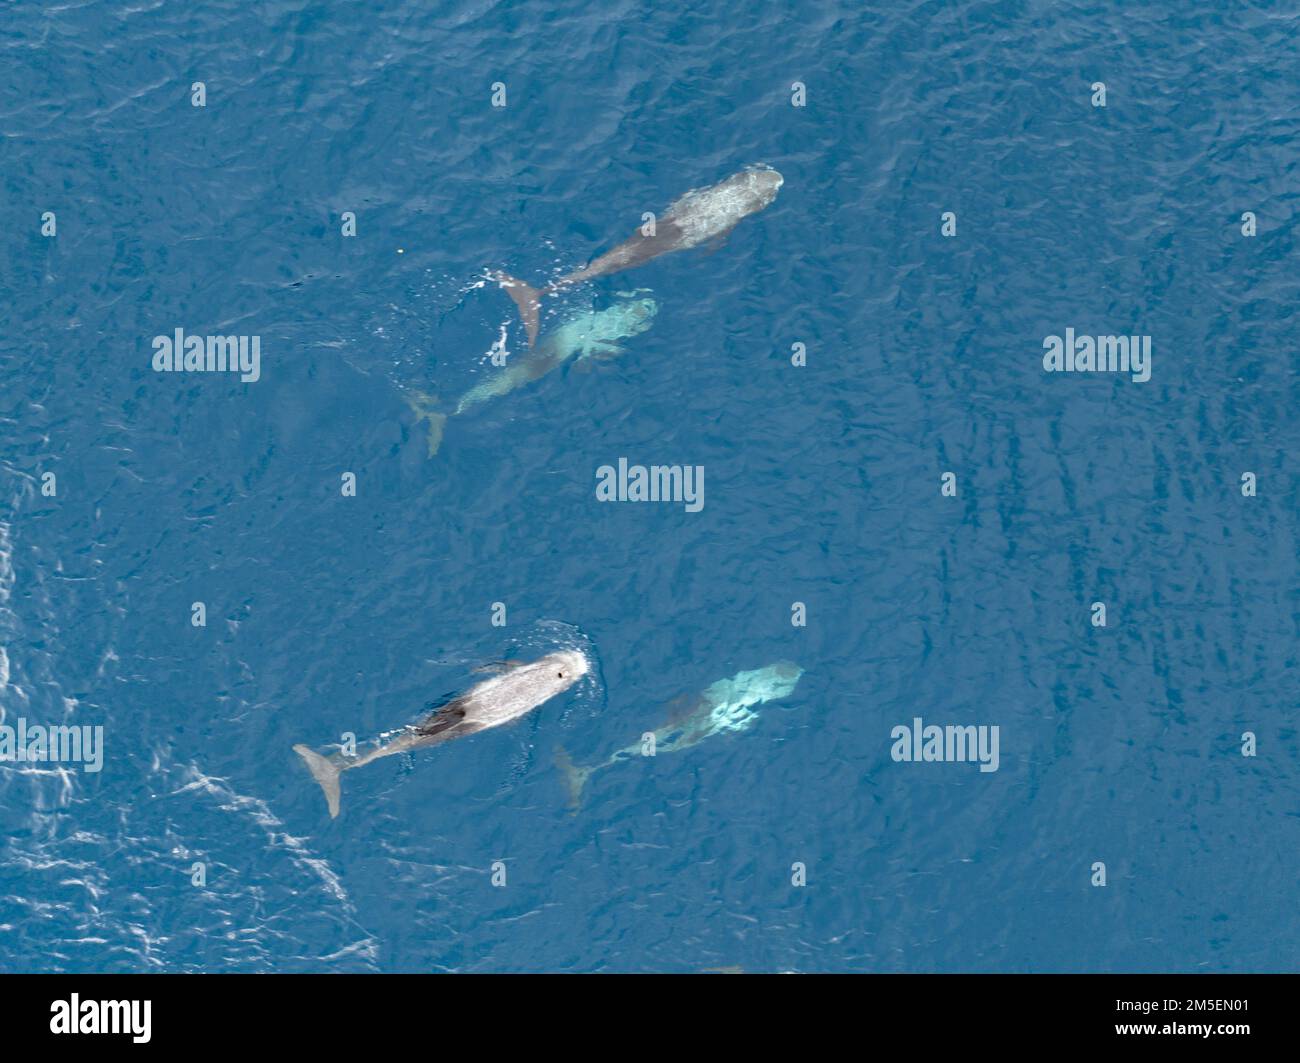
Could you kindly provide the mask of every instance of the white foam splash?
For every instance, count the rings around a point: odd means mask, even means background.
[[[10,526],[6,523],[0,522],[0,638],[7,640],[13,636],[16,627],[13,614],[7,607],[15,577],[12,562],[12,543],[10,533]],[[5,646],[0,643],[0,695],[8,689],[11,674],[9,658]],[[0,705],[0,722],[4,717],[4,709]]]

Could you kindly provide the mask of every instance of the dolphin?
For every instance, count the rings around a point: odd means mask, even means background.
[[[501,271],[493,271],[487,276],[506,290],[518,308],[526,330],[529,346],[534,343],[539,327],[540,300],[546,295],[576,283],[629,269],[662,255],[694,247],[706,241],[722,239],[746,216],[762,210],[773,202],[784,179],[778,171],[763,164],[755,164],[710,187],[688,191],[671,205],[664,216],[656,221],[647,235],[645,228],[582,268],[565,275],[540,290]]]
[[[563,651],[550,654],[530,663],[505,662],[497,666],[501,673],[480,683],[439,708],[418,724],[405,728],[398,737],[359,756],[349,757],[340,752],[328,757],[315,752],[305,745],[297,744],[293,748],[303,759],[324,792],[331,818],[338,817],[341,773],[398,753],[433,746],[507,723],[519,718],[570,688],[591,669],[586,658],[577,651]]]
[[[751,710],[751,706],[789,696],[795,688],[804,669],[786,660],[762,668],[740,672],[728,679],[719,680],[707,687],[693,704],[684,698],[677,701],[690,705],[686,712],[654,732],[654,753],[681,751],[693,747],[712,735],[748,730],[757,720],[759,715]],[[616,763],[647,755],[642,739],[617,751],[605,760],[588,766],[576,766],[562,748],[556,759],[565,776],[572,809],[578,807],[583,789],[593,773]]]
[[[447,419],[492,398],[505,395],[538,379],[577,355],[582,359],[606,359],[622,353],[617,341],[640,334],[650,328],[659,307],[646,288],[618,294],[624,298],[604,310],[580,312],[546,335],[538,347],[517,358],[463,395],[451,414],[435,412],[436,399],[425,393],[414,391],[406,400],[417,415],[417,421],[427,419],[429,423],[428,454],[433,457],[440,447]]]

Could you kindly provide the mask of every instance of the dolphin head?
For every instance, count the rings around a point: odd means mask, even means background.
[[[784,182],[783,176],[776,170],[764,164],[757,164],[745,171],[754,201],[754,210],[764,209],[774,201],[780,188]]]
[[[658,308],[655,300],[650,298],[639,298],[626,304],[624,316],[624,327],[628,336],[636,335],[646,331],[651,327]]]
[[[703,700],[712,706],[710,717],[719,728],[736,729],[750,724],[755,717],[748,707],[790,696],[804,671],[798,666],[785,660],[753,670],[740,672],[729,679],[719,680],[704,691]]]
[[[549,685],[554,685],[556,694],[567,689],[576,683],[591,670],[589,664],[583,653],[575,651],[560,651],[546,656],[536,663],[540,666],[544,666],[546,670],[545,675]]]
[[[618,293],[629,297],[620,299],[605,309],[588,315],[582,327],[584,341],[597,340],[610,341],[632,337],[650,329],[658,309],[656,301],[648,296],[633,297],[636,293]]]
[[[767,690],[767,699],[785,698],[793,692],[803,672],[802,668],[790,661],[780,661],[758,671]]]
[[[803,672],[799,666],[787,661],[781,661],[750,671],[743,671],[722,683],[727,698],[746,704],[755,704],[787,697],[793,692]]]

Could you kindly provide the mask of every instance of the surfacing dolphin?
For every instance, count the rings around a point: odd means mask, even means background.
[[[394,754],[432,746],[511,722],[570,688],[591,669],[584,655],[575,651],[563,651],[548,655],[534,662],[503,665],[501,674],[481,682],[435,711],[418,724],[407,728],[394,740],[358,756],[348,757],[340,752],[329,757],[318,754],[302,743],[292,747],[303,759],[324,792],[331,818],[338,817],[341,773]]]
[[[629,269],[665,254],[694,247],[709,240],[724,238],[744,217],[762,210],[773,202],[783,182],[782,174],[764,164],[755,164],[710,187],[689,191],[673,203],[662,218],[657,219],[649,236],[640,231],[586,266],[562,277],[543,288],[537,289],[500,271],[495,271],[488,276],[504,287],[518,307],[526,330],[530,347],[534,343],[539,327],[540,300],[545,296],[572,284]]]
[[[693,704],[683,698],[689,708],[675,720],[654,732],[654,754],[685,750],[716,734],[745,731],[758,721],[758,714],[750,709],[757,704],[787,697],[793,692],[803,672],[802,668],[788,661],[782,661],[759,669],[739,672],[734,677],[717,681],[706,688]],[[572,808],[578,808],[583,790],[591,775],[604,768],[620,762],[649,755],[643,738],[617,751],[605,760],[588,766],[575,765],[564,750],[558,751],[557,760],[565,776]]]
[[[578,313],[547,334],[536,348],[523,355],[511,356],[504,368],[492,370],[488,379],[465,392],[451,414],[435,412],[436,398],[421,392],[413,392],[405,399],[420,419],[429,420],[428,453],[431,458],[440,447],[447,419],[493,398],[505,395],[538,379],[576,356],[582,359],[606,359],[623,352],[617,342],[649,330],[658,309],[657,303],[647,294],[634,298],[639,292],[623,292],[621,300],[603,310]]]

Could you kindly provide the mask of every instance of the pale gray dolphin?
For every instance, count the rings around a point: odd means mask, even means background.
[[[534,662],[503,665],[501,673],[478,684],[438,709],[418,724],[407,728],[394,740],[355,757],[339,753],[326,757],[301,744],[292,747],[303,759],[324,792],[331,818],[338,817],[341,773],[397,753],[436,745],[511,722],[570,688],[591,669],[584,655],[575,651],[563,651],[548,655]]]
[[[542,297],[568,285],[629,269],[664,254],[694,247],[709,240],[722,238],[744,218],[765,208],[773,202],[783,182],[782,174],[765,165],[759,164],[747,168],[710,187],[689,191],[671,205],[664,216],[656,220],[651,235],[641,231],[581,269],[573,271],[539,290],[498,270],[488,275],[505,289],[518,306],[531,347],[538,333],[540,302]]]
[[[600,311],[590,310],[575,314],[545,336],[537,347],[526,354],[511,356],[505,367],[491,370],[487,379],[464,394],[450,414],[436,411],[436,398],[423,392],[413,391],[405,398],[418,417],[429,421],[428,453],[432,458],[440,447],[447,419],[494,397],[503,396],[540,378],[576,356],[580,359],[607,359],[622,352],[618,342],[650,329],[659,306],[645,288],[634,292],[622,292],[620,301]]]
[[[757,722],[758,716],[751,706],[790,696],[804,671],[787,660],[754,670],[738,672],[735,676],[712,683],[693,703],[688,699],[678,699],[676,718],[653,733],[655,755],[685,750],[716,734],[745,731]],[[606,760],[585,766],[575,765],[563,749],[558,750],[557,760],[565,776],[572,808],[577,809],[584,788],[591,775],[604,768],[623,761],[648,755],[644,737],[612,754]]]

